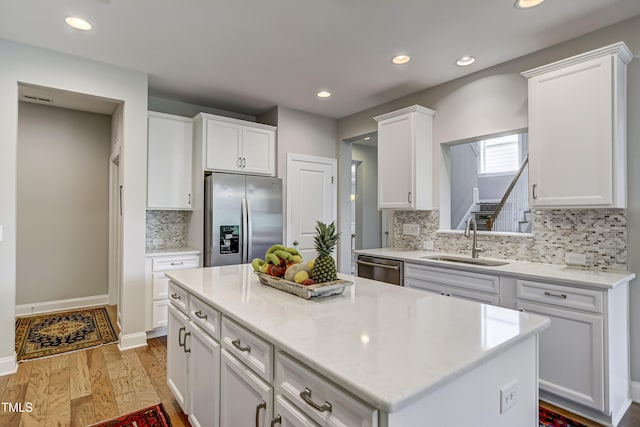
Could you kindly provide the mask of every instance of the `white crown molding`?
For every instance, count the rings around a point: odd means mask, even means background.
[[[409,113],[413,113],[413,112],[425,114],[430,116],[434,116],[436,112],[428,108],[418,105],[414,105],[405,108],[384,114],[374,117],[374,120],[380,121],[399,116]]]

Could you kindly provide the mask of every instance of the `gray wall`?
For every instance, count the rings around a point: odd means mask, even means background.
[[[377,248],[381,247],[381,214],[377,206],[377,147],[372,147],[359,144],[352,144],[352,159],[363,162],[358,165],[357,174],[356,215],[356,249],[364,249]]]
[[[204,106],[196,104],[192,104],[160,97],[152,96],[148,96],[148,110],[153,111],[176,115],[190,118],[202,112],[249,121],[256,121],[255,116],[227,111],[212,107]]]
[[[473,74],[361,112],[341,119],[338,125],[338,136],[340,141],[375,131],[376,123],[372,118],[377,115],[415,104],[419,104],[436,110],[433,129],[434,139],[434,159],[441,159],[440,143],[454,141],[527,127],[527,81],[519,73],[526,70],[620,41],[626,42],[636,58],[628,67],[627,157],[628,161],[628,269],[640,274],[640,168],[633,167],[635,161],[640,157],[640,66],[640,15],[625,21]],[[632,378],[640,383],[640,284],[637,278],[632,282],[630,294],[632,361]],[[439,169],[434,174],[434,191],[439,191]]]
[[[108,294],[108,218],[109,160],[111,145],[111,116],[102,115],[20,102],[18,121],[17,204],[17,304],[23,304]]]

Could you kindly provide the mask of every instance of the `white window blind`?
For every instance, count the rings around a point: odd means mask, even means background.
[[[511,135],[480,141],[480,174],[516,172],[519,166],[519,139],[518,135]]]

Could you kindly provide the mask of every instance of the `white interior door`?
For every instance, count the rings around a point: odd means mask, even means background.
[[[288,153],[286,186],[287,190],[287,225],[286,242],[287,246],[296,246],[301,253],[304,260],[310,260],[316,257],[313,239],[315,232],[316,221],[320,220],[328,224],[337,220],[337,159],[310,156]]]

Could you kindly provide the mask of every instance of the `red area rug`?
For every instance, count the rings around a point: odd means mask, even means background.
[[[153,406],[103,422],[89,426],[92,427],[171,427],[171,423],[169,417],[161,403],[160,404]]]
[[[565,417],[541,406],[539,408],[539,427],[588,427],[583,424]]]

